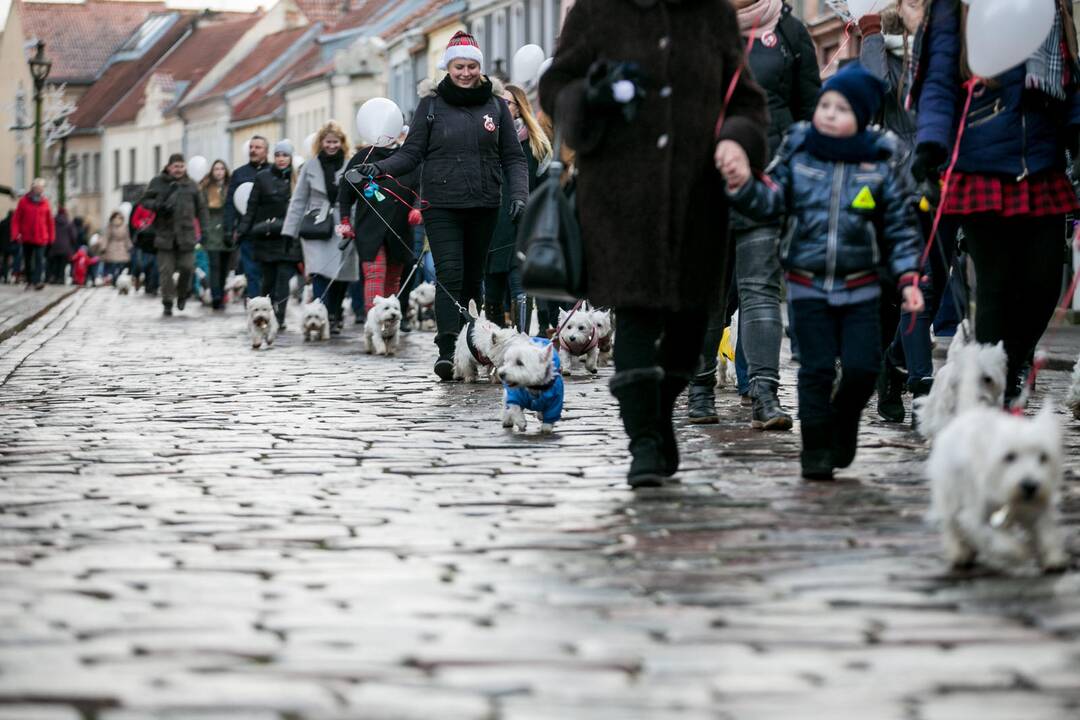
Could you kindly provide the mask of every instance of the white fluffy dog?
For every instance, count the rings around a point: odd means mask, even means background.
[[[568,312],[560,308],[559,315],[557,343],[561,366],[561,373],[565,376],[570,376],[573,362],[583,360],[585,368],[590,374],[596,374],[599,355],[599,334],[594,318],[584,302],[579,310]]]
[[[298,274],[293,274],[289,280],[289,295],[298,302],[302,302],[306,284],[303,277]]]
[[[502,361],[497,370],[497,375],[503,384],[503,406],[501,419],[503,427],[525,431],[527,426],[525,412],[534,412],[541,422],[541,434],[550,434],[561,417],[564,400],[564,385],[559,369],[559,359],[550,340],[531,338],[524,334],[516,334],[507,344]]]
[[[422,282],[409,293],[409,319],[415,328],[421,330],[435,330],[434,307],[436,288],[433,283]]]
[[[718,348],[718,359],[716,373],[716,387],[724,387],[730,383],[733,384],[737,382],[734,359],[730,360],[721,353]],[[730,345],[733,351],[737,348],[739,321],[739,312],[737,309],[733,314],[730,323]]]
[[[246,276],[236,274],[231,271],[226,280],[225,285],[225,289],[228,297],[235,302],[242,302],[246,299],[247,281]]]
[[[485,379],[493,383],[498,382],[496,368],[501,364],[503,355],[508,344],[518,333],[511,328],[507,329],[500,328],[487,318],[484,313],[478,313],[475,301],[470,300],[468,309],[471,319],[459,333],[456,342],[453,362],[454,366],[453,375],[454,379],[472,383],[477,381],[482,374]]]
[[[301,330],[305,341],[330,340],[330,329],[328,311],[325,305],[319,300],[314,300],[302,306],[301,311],[302,318],[301,323]]]
[[[1075,419],[1080,419],[1080,360],[1079,358],[1073,368],[1071,380],[1066,399],[1066,406],[1070,409]]]
[[[127,295],[132,291],[133,285],[133,281],[128,269],[124,269],[116,279],[115,286],[119,295]]]
[[[1007,369],[1007,357],[1002,342],[995,345],[962,342],[959,335],[954,338],[948,350],[946,363],[936,374],[931,391],[928,395],[916,399],[913,404],[917,429],[925,438],[932,438],[939,432],[959,413],[980,406],[999,408],[1003,406]]]
[[[1007,570],[1034,556],[1044,571],[1061,571],[1069,564],[1063,535],[1059,527],[1057,513],[1058,490],[1062,479],[1062,431],[1051,407],[1046,407],[1033,419],[1013,416],[997,408],[975,408],[958,415],[937,435],[927,467],[932,493],[932,517],[942,524],[945,558],[955,567],[969,567],[977,561],[995,570]]]
[[[612,359],[614,336],[614,320],[611,310],[594,309],[591,314],[598,336],[598,351],[597,366],[604,367],[609,365]]]
[[[258,349],[264,345],[268,347],[272,345],[277,335],[279,327],[274,311],[271,299],[267,295],[250,299],[247,305],[248,328],[251,339],[253,349]]]
[[[401,312],[399,299],[395,296],[384,297],[377,295],[374,299],[374,303],[372,307],[367,313],[364,326],[365,351],[369,354],[391,356],[395,355],[400,345],[400,332]]]

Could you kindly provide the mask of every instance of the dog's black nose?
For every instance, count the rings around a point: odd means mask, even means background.
[[[1032,479],[1025,479],[1020,482],[1019,487],[1023,499],[1030,500],[1035,498],[1039,491],[1039,483]]]

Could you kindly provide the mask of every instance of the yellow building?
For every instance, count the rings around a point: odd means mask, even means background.
[[[14,197],[27,189],[32,171],[32,131],[13,131],[8,129],[18,125],[28,126],[33,120],[33,85],[28,66],[19,4],[8,0],[0,0],[0,66],[5,69],[0,75],[0,107],[2,111],[3,129],[0,133],[0,214],[4,214],[14,206]]]

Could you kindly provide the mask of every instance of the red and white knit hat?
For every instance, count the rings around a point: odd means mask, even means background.
[[[483,66],[483,54],[475,38],[466,32],[458,31],[450,40],[444,53],[443,59],[439,65],[439,70],[446,70],[450,62],[456,59],[465,59],[474,61]]]

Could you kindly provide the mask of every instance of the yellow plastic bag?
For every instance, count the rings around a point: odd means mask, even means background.
[[[730,326],[724,329],[718,352],[718,357],[725,357],[728,361],[733,362],[735,357],[735,349],[731,341],[731,329]]]

